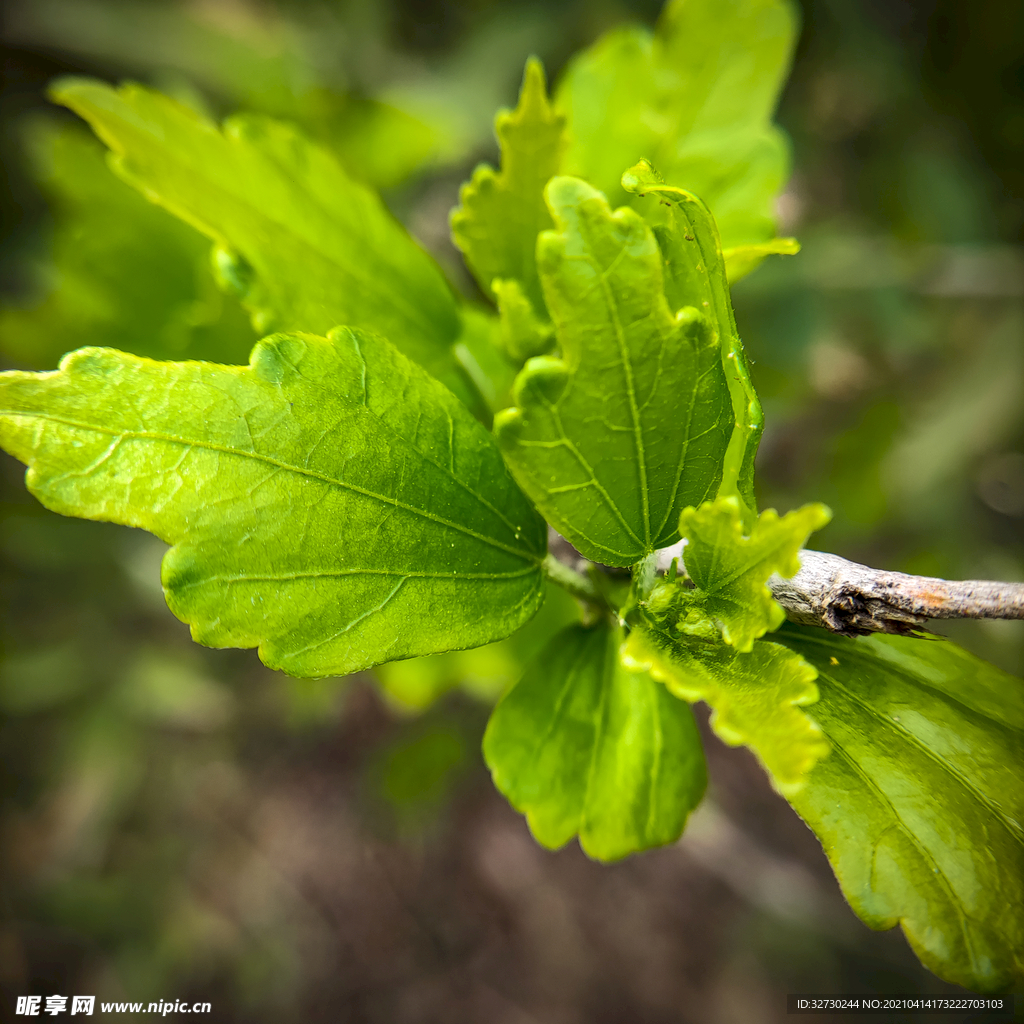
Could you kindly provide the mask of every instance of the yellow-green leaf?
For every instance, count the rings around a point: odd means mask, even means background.
[[[757,641],[748,653],[740,653],[715,642],[686,637],[676,638],[647,625],[632,630],[624,652],[627,663],[639,669],[645,669],[679,698],[692,702],[703,699],[713,710],[711,726],[728,745],[748,745],[768,771],[776,788],[786,796],[800,791],[813,765],[828,753],[829,745],[816,721],[801,709],[817,702],[816,670],[808,661],[779,644]]]
[[[860,638],[838,637],[818,628],[786,625],[777,635],[779,641],[817,667],[820,699],[811,710],[833,749],[789,800],[821,840],[850,905],[871,928],[887,929],[899,924],[921,961],[940,977],[980,993],[1004,991],[1024,983],[1024,680],[1010,676],[948,642],[882,635]]]
[[[713,623],[724,641],[741,652],[750,652],[755,640],[781,625],[786,615],[765,583],[774,574],[790,578],[800,569],[798,554],[811,532],[824,527],[832,517],[830,511],[820,504],[808,504],[781,517],[771,508],[760,514],[749,536],[744,535],[739,500],[733,495],[699,507],[683,510],[679,529],[686,541],[683,556],[686,570],[697,589],[688,589],[680,582],[663,582],[652,593],[648,605],[655,614],[670,619],[676,632],[706,636],[708,623]]]
[[[323,334],[341,324],[379,331],[409,356],[465,397],[466,385],[450,351],[461,329],[456,301],[438,266],[412,239],[372,190],[348,176],[332,153],[311,142],[287,124],[251,114],[228,118],[222,129],[193,110],[157,92],[130,83],[118,89],[90,80],[64,79],[53,90],[54,98],[81,114],[116,155],[112,165],[125,181],[214,240],[219,247],[222,276],[237,287],[258,331],[295,330]]]
[[[680,510],[716,495],[722,479],[723,463],[735,421],[719,343],[718,324],[695,306],[673,307],[665,297],[662,254],[651,229],[637,212],[625,208],[612,213],[603,197],[583,181],[555,177],[546,192],[558,230],[541,234],[538,249],[540,271],[561,354],[530,359],[516,381],[514,407],[495,416],[495,434],[516,478],[550,523],[586,556],[609,565],[629,565],[677,539]]]
[[[12,372],[0,375],[0,445],[28,464],[27,485],[44,505],[61,513],[143,527],[173,545],[164,560],[162,578],[170,609],[191,625],[194,639],[210,646],[258,647],[266,664],[303,677],[345,674],[388,660],[484,644],[508,635],[529,619],[541,603],[545,526],[510,478],[492,438],[450,392],[381,337],[341,328],[328,339],[307,335],[278,335],[258,343],[247,368],[203,363],[159,363],[104,349],[85,349],[65,357],[58,372],[39,374]]]
[[[583,851],[598,860],[616,860],[634,852],[674,841],[681,833],[688,815],[701,799],[707,780],[699,735],[689,708],[652,680],[645,671],[624,666],[620,654],[623,630],[604,621],[591,627],[572,625],[557,635],[493,711],[484,739],[484,754],[498,789],[524,814],[538,843],[556,849],[578,834]]]
[[[571,143],[562,173],[577,174],[605,192],[614,206],[624,199],[618,178],[624,169],[647,157],[669,179],[700,195],[713,212],[726,247],[764,243],[775,235],[774,201],[788,175],[788,144],[771,120],[789,65],[797,28],[796,9],[786,0],[717,0],[713,3],[672,0],[665,6],[654,33],[639,27],[612,30],[572,61],[557,91],[557,105],[568,114]]]
[[[451,212],[452,236],[485,294],[491,294],[494,279],[516,281],[538,317],[543,315],[544,305],[535,257],[537,234],[553,225],[544,200],[544,186],[557,173],[565,145],[564,116],[554,110],[548,101],[543,67],[535,57],[526,64],[518,106],[514,111],[502,110],[496,115],[495,128],[501,150],[502,164],[500,172],[481,164],[460,191],[460,206]]]
[[[622,174],[622,188],[643,200],[641,208],[652,225],[665,261],[665,290],[670,304],[677,307],[687,302],[707,316],[717,339],[732,400],[735,424],[726,455],[719,495],[738,495],[744,504],[744,523],[751,526],[756,509],[753,485],[754,461],[763,428],[763,413],[751,380],[748,362],[736,326],[718,228],[705,203],[691,192],[665,183],[648,161],[642,160]]]

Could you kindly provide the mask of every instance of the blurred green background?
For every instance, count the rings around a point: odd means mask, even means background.
[[[744,751],[726,750],[704,727],[712,779],[709,797],[679,845],[605,868],[587,861],[576,847],[543,852],[490,784],[478,748],[489,706],[559,623],[574,615],[569,599],[552,594],[547,615],[514,639],[485,649],[391,666],[371,678],[301,682],[264,670],[253,652],[202,650],[165,608],[159,588],[160,543],[136,531],[52,516],[24,492],[21,466],[5,456],[0,468],[0,1020],[12,1017],[16,994],[94,994],[101,1000],[209,999],[215,1021],[526,1022],[783,1022],[786,991],[946,991],[916,963],[899,933],[871,934],[844,905],[819,846]],[[1012,0],[805,0],[803,34],[779,117],[794,142],[794,177],[779,205],[782,228],[805,245],[797,258],[774,258],[735,288],[734,301],[769,423],[759,459],[761,505],[785,509],[820,498],[837,514],[816,545],[874,565],[954,578],[1024,579],[1024,6]],[[525,56],[540,54],[553,80],[570,55],[622,20],[654,21],[658,2],[240,0],[7,0],[0,127],[4,174],[0,360],[7,366],[49,370],[66,350],[97,343],[157,357],[243,361],[254,338],[244,313],[214,285],[206,241],[114,179],[87,130],[45,101],[45,84],[62,72],[143,80],[217,115],[248,108],[295,120],[374,186],[469,295],[473,287],[448,239],[447,214],[476,161],[497,157],[490,124],[496,106],[513,103]],[[1024,622],[954,623],[941,631],[1011,672],[1024,672]]]

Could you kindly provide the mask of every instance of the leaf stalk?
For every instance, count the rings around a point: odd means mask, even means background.
[[[608,602],[593,580],[559,561],[552,553],[548,553],[543,561],[542,566],[546,578],[560,586],[578,599],[590,605],[606,607]]]

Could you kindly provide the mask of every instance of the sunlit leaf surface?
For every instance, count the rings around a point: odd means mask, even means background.
[[[406,354],[457,390],[465,387],[450,350],[461,329],[456,301],[439,268],[392,216],[375,193],[347,175],[335,158],[286,124],[252,114],[230,118],[222,128],[168,97],[133,84],[117,89],[89,80],[65,79],[53,91],[54,97],[84,117],[116,155],[115,168],[130,184],[216,241],[222,280],[241,295],[258,331],[291,330],[325,333],[337,325],[361,326],[383,333]]]
[[[766,510],[758,518],[749,537],[744,535],[738,498],[726,497],[698,508],[688,508],[682,512],[680,530],[687,542],[684,551],[684,564],[695,589],[688,588],[680,581],[661,583],[650,597],[649,606],[655,613],[671,620],[675,631],[707,637],[711,623],[726,642],[741,652],[749,652],[755,640],[781,625],[786,615],[765,584],[774,573],[789,578],[800,570],[798,554],[811,532],[826,525],[831,515],[822,505],[807,505],[780,518],[774,510]]]
[[[624,189],[642,200],[640,208],[651,223],[665,262],[665,291],[670,304],[677,308],[687,303],[701,312],[719,349],[732,400],[735,424],[725,458],[719,496],[736,495],[744,502],[744,523],[751,525],[756,508],[753,485],[754,461],[763,428],[763,412],[750,377],[750,369],[736,325],[727,277],[727,268],[716,223],[705,203],[693,193],[664,182],[648,161],[642,160],[621,175]]]
[[[624,169],[647,157],[664,176],[702,197],[714,214],[726,247],[766,242],[775,235],[774,201],[788,177],[788,145],[770,119],[787,72],[796,33],[795,10],[784,0],[726,0],[713,3],[673,0],[664,9],[654,33],[639,27],[612,30],[573,60],[557,91],[557,102],[569,118],[571,143],[563,172],[581,176],[604,191],[614,206],[625,200],[618,180]]]
[[[602,196],[582,181],[556,177],[546,191],[558,231],[542,233],[538,248],[541,277],[562,356],[530,359],[515,383],[515,406],[495,418],[495,433],[514,475],[550,523],[588,557],[609,565],[628,565],[677,539],[680,510],[715,496],[721,483],[723,459],[734,427],[732,403],[715,330],[706,314],[690,305],[673,309],[665,295],[661,253],[652,231],[638,213],[624,207],[613,214]]]
[[[564,116],[553,110],[547,99],[544,72],[539,60],[528,61],[516,110],[499,112],[494,127],[501,147],[502,163],[500,172],[481,164],[460,191],[460,205],[451,214],[452,235],[485,294],[491,293],[495,279],[517,282],[537,315],[543,314],[544,303],[535,260],[537,234],[553,225],[544,200],[544,189],[549,179],[558,173],[562,151],[565,147]]]
[[[625,650],[627,663],[646,670],[676,696],[691,703],[702,699],[714,710],[710,721],[717,734],[729,745],[748,745],[768,770],[777,789],[786,794],[797,792],[805,782],[807,771],[828,752],[828,744],[814,718],[817,696],[815,668],[799,655],[776,643],[757,641],[748,653],[739,653],[715,641],[686,636],[679,637],[646,625],[631,631]],[[802,709],[811,704],[809,714]]]
[[[541,560],[546,545],[544,524],[512,481],[490,436],[447,390],[380,337],[342,328],[330,340],[307,335],[273,336],[256,346],[250,367],[151,362],[100,348],[71,353],[54,374],[7,373],[0,377],[0,437],[5,448],[28,464],[28,487],[49,508],[67,514],[140,526],[174,545],[163,562],[163,582],[170,609],[191,625],[194,638],[210,646],[258,646],[265,663],[295,675],[324,676],[355,671],[387,660],[485,644],[514,632],[542,602]]]
[[[497,787],[526,818],[539,843],[556,849],[578,834],[583,850],[598,860],[615,860],[637,851],[674,841],[682,831],[687,816],[703,796],[707,776],[699,735],[689,708],[643,671],[625,667],[620,656],[622,630],[603,622],[592,627],[572,625],[556,636],[494,710],[485,735],[483,751]]]

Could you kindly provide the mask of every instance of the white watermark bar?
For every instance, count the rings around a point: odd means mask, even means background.
[[[787,1012],[791,1014],[887,1014],[903,1012],[965,1016],[990,1016],[997,1020],[1008,1020],[1013,1017],[1013,995],[993,996],[908,995],[900,994],[885,995],[871,994],[787,994]]]
[[[101,1002],[97,1007],[96,996],[27,995],[17,997],[15,1014],[21,1016],[41,1016],[76,1015],[91,1016],[98,1010],[104,1014],[145,1014],[161,1016],[176,1014],[212,1014],[212,1004],[208,1002],[186,1002],[179,1000],[164,1000],[145,1002]]]

